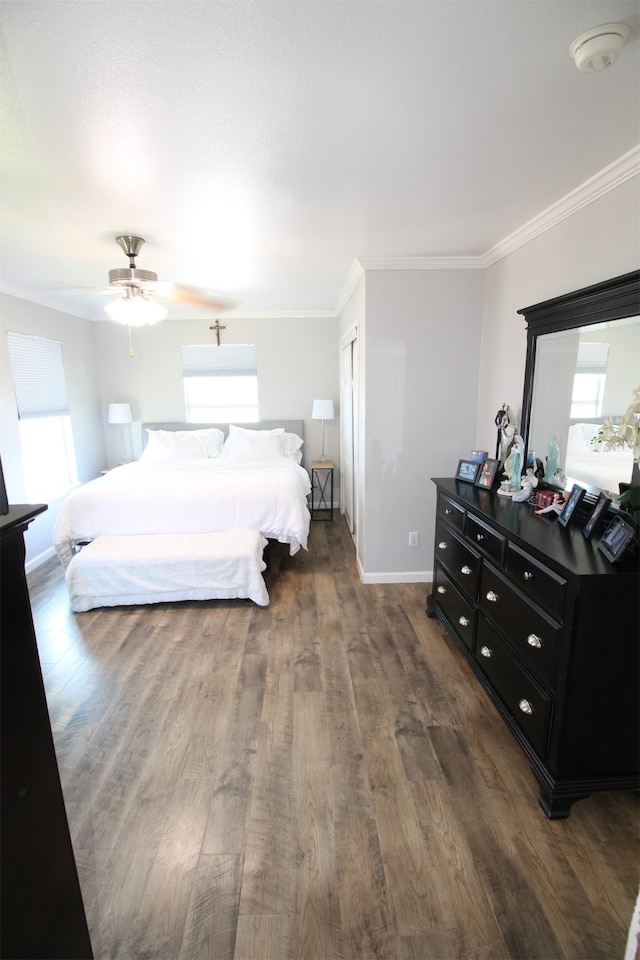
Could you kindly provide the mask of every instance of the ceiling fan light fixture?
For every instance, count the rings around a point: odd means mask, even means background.
[[[614,64],[618,58],[626,41],[630,35],[630,30],[626,25],[617,23],[607,23],[589,30],[582,34],[571,44],[569,51],[576,64],[577,68],[582,72],[599,72]]]
[[[150,326],[162,320],[167,314],[167,310],[159,304],[148,300],[139,293],[132,296],[127,295],[106,306],[105,310],[114,321],[132,327]]]

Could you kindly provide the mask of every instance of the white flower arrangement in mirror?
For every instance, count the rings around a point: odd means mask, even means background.
[[[640,463],[640,384],[633,392],[632,402],[623,416],[618,423],[612,423],[610,418],[606,420],[598,432],[592,439],[593,444],[603,443],[607,451],[614,448],[627,446],[632,448],[635,463]]]

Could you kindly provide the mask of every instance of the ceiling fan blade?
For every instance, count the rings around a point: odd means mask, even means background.
[[[48,285],[36,287],[39,290],[60,293],[81,295],[87,291],[93,291],[97,296],[118,295],[118,288],[110,285],[99,285],[91,283],[65,283],[63,284]]]
[[[197,288],[176,284],[159,282],[155,284],[145,284],[145,290],[160,299],[173,302],[191,304],[195,306],[211,307],[217,310],[229,309],[233,306],[232,302]]]

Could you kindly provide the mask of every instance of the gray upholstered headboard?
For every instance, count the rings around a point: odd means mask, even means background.
[[[161,422],[143,422],[141,426],[142,430],[142,449],[147,445],[147,430],[158,430],[185,431],[212,428],[216,428],[222,431],[226,437],[228,433],[229,424],[213,423]],[[286,432],[295,433],[304,441],[304,420],[288,420],[270,421],[262,420],[256,422],[241,424],[237,424],[248,429],[265,430],[270,430],[282,427]],[[303,458],[302,463],[305,464],[304,446],[302,450]]]

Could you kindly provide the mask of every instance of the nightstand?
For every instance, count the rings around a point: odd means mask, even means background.
[[[311,520],[333,520],[333,485],[334,465],[332,461],[326,460],[315,460],[310,463],[311,471]]]

